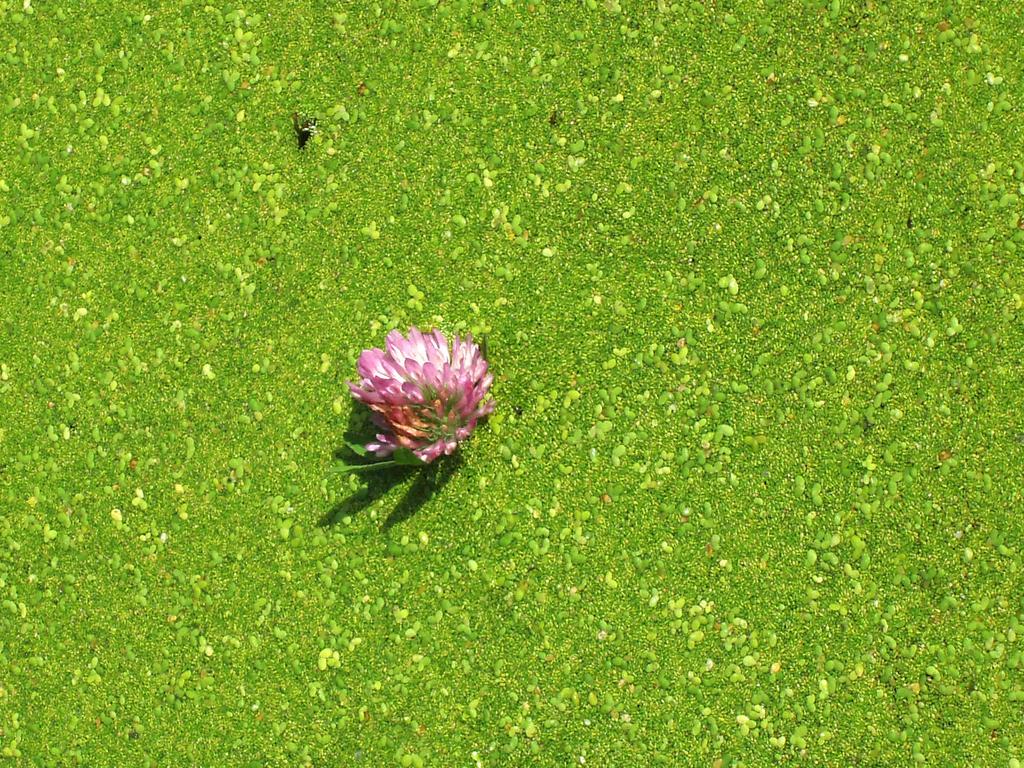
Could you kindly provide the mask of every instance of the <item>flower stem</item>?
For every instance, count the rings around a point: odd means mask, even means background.
[[[336,468],[337,472],[344,474],[356,472],[366,472],[375,471],[389,467],[398,466],[398,462],[393,460],[383,461],[361,464],[344,464]]]

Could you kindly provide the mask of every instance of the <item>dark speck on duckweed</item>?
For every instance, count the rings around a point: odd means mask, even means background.
[[[310,117],[300,117],[299,113],[295,112],[292,115],[293,128],[297,139],[298,147],[301,150],[305,148],[309,140],[317,133],[318,123],[316,118]]]

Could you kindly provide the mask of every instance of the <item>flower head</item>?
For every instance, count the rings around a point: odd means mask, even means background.
[[[362,381],[348,384],[353,396],[372,409],[374,422],[382,430],[365,448],[379,457],[390,456],[397,448],[407,448],[428,464],[443,454],[452,455],[459,442],[469,438],[479,419],[494,411],[494,401],[486,396],[494,378],[488,371],[488,364],[469,334],[464,339],[456,335],[451,346],[442,331],[434,330],[425,334],[413,326],[406,339],[398,330],[392,330],[386,337],[385,349],[375,348],[363,350],[356,366]]]

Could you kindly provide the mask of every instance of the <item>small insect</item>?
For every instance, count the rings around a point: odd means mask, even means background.
[[[517,417],[521,417],[523,413],[523,410],[521,406],[517,405],[513,406],[513,411]]]
[[[561,113],[556,109],[552,111],[552,112],[548,120],[549,124],[553,126],[556,126],[560,124],[562,119]]]
[[[914,227],[914,223],[912,215],[908,215],[907,222],[906,220],[906,225],[908,229],[912,229]]]
[[[315,117],[309,118],[301,118],[298,112],[294,112],[292,116],[293,125],[296,135],[298,143],[298,148],[302,150],[310,139],[317,133],[317,121]]]

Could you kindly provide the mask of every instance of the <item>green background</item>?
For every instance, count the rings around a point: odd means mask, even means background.
[[[1021,3],[624,1],[276,3],[260,6],[0,1],[0,754],[16,765],[644,766],[1008,766],[1024,760],[1024,580],[1022,574],[1024,223],[1024,7]],[[353,409],[345,386],[360,350],[411,324],[487,335],[498,410],[452,461],[417,477],[399,472],[372,479],[332,473]],[[318,119],[318,134],[299,151],[292,113]]]

